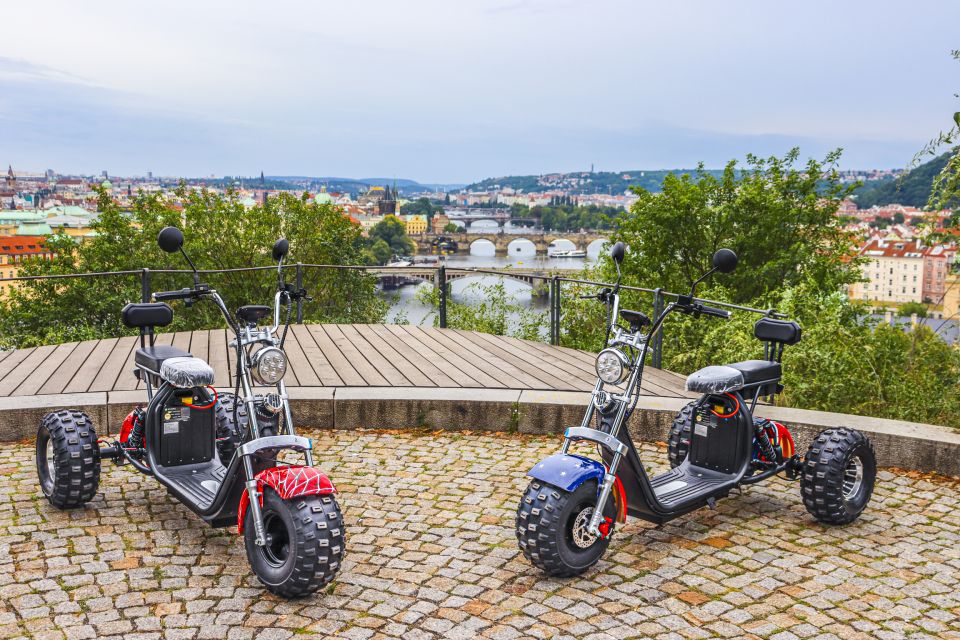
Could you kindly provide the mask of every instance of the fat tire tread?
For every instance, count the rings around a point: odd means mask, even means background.
[[[215,417],[218,454],[223,465],[228,465],[235,451],[243,442],[248,429],[249,423],[247,405],[242,402],[237,403],[237,396],[232,393],[220,393],[218,397]],[[233,422],[234,408],[235,404],[237,408],[237,424]]]
[[[691,441],[694,417],[697,401],[693,401],[682,408],[673,421],[668,438],[668,457],[671,468],[676,468],[685,460],[689,452]]]
[[[524,555],[532,564],[552,577],[570,577],[582,574],[597,563],[604,553],[600,553],[590,565],[577,569],[573,569],[563,562],[558,549],[558,541],[564,534],[559,529],[564,525],[559,520],[559,516],[564,510],[572,494],[537,480],[533,480],[529,484],[518,508],[516,523],[516,533],[519,545]]]
[[[80,507],[92,500],[98,490],[101,468],[99,444],[93,422],[87,413],[77,410],[62,410],[46,414],[41,422],[40,430],[46,428],[53,443],[54,466],[57,470],[52,493],[46,497],[53,506],[62,509],[67,509]]]
[[[284,501],[269,487],[265,487],[265,492],[271,492],[275,498],[288,506],[294,527],[293,535],[297,539],[296,548],[304,552],[297,556],[289,577],[281,585],[272,585],[260,580],[269,591],[284,598],[297,598],[312,594],[332,582],[340,568],[345,551],[345,541],[343,517],[336,499],[331,495],[320,495],[300,496]],[[244,534],[248,539],[248,545],[254,545],[255,536],[253,522],[246,522]],[[253,559],[248,557],[252,568],[256,569]],[[247,518],[252,518],[252,510],[247,510]]]
[[[810,445],[804,459],[800,485],[803,502],[809,513],[821,523],[835,525],[847,524],[857,519],[869,501],[875,484],[876,457],[874,448],[868,437],[859,431],[842,427],[823,430]],[[864,477],[867,495],[863,506],[857,511],[852,511],[843,496],[842,483],[846,464],[850,455],[857,450],[868,454],[872,474]]]

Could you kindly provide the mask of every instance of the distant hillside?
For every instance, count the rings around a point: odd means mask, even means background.
[[[527,193],[556,189],[586,194],[595,193],[623,194],[630,186],[639,186],[654,192],[659,191],[664,178],[670,174],[678,175],[686,173],[694,173],[695,169],[676,169],[674,170],[633,170],[613,172],[580,172],[517,176],[506,176],[486,179],[465,187],[471,191],[482,191],[499,188],[510,188]],[[707,170],[708,173],[718,176],[723,172],[720,170]]]
[[[321,187],[326,187],[328,191],[345,192],[356,194],[367,190],[372,186],[391,186],[395,185],[402,196],[429,191],[452,191],[463,187],[462,184],[419,183],[413,180],[405,179],[381,178],[363,178],[359,179],[336,177],[287,176],[270,176],[268,178],[311,189],[317,189]]]
[[[855,191],[854,196],[859,208],[869,208],[876,205],[881,206],[892,204],[898,204],[921,208],[925,206],[929,197],[933,180],[946,164],[951,154],[946,153],[933,160],[917,167],[898,179],[889,179],[866,181],[863,186]]]

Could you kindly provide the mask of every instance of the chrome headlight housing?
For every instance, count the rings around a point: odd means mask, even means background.
[[[604,383],[611,384],[619,384],[625,381],[629,375],[630,371],[630,363],[628,358],[621,351],[612,348],[608,348],[603,350],[598,354],[595,365],[597,375]]]
[[[263,385],[273,385],[278,383],[282,379],[286,372],[287,368],[287,359],[285,353],[277,347],[269,346],[256,351],[251,360],[251,373],[256,382]]]

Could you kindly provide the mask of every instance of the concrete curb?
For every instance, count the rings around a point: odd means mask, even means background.
[[[590,393],[497,389],[388,387],[294,387],[289,392],[298,423],[326,429],[386,428],[470,429],[537,434],[560,434],[566,427],[580,424]],[[825,428],[846,426],[864,431],[875,445],[880,465],[960,477],[960,434],[944,427],[910,422],[764,405],[757,414],[782,422],[791,428],[801,453],[816,434]],[[0,398],[0,442],[32,439],[44,414],[59,408],[79,408],[89,413],[101,435],[115,434],[128,410],[147,399],[144,391],[112,392]],[[642,396],[628,426],[632,435],[637,440],[665,441],[675,413],[687,403],[688,399]]]

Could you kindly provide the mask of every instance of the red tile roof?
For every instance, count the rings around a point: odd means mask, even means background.
[[[44,245],[44,236],[6,236],[0,238],[0,254],[5,255],[29,255],[47,253],[48,251]]]

